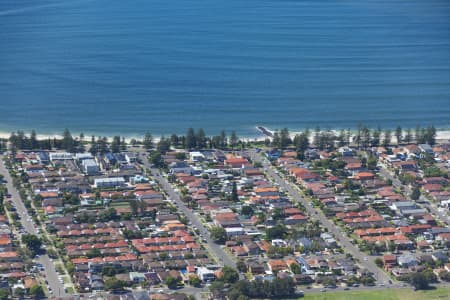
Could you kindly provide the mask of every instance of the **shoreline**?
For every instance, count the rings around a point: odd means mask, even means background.
[[[256,129],[257,126],[255,126],[255,130],[258,134],[251,136],[238,136],[240,140],[247,142],[257,141],[259,142],[263,141],[268,138],[271,138]],[[445,141],[446,142],[450,141],[450,129],[440,129],[436,128],[436,141],[439,142]],[[62,134],[43,134],[37,133],[36,137],[38,140],[53,139],[53,138],[62,139]],[[96,137],[100,136],[102,137],[106,136],[110,142],[113,138],[113,135],[101,135],[92,134],[84,133],[84,140],[89,143],[92,135]],[[123,136],[128,144],[133,138],[138,141],[142,141],[143,136],[133,135],[121,135],[122,138]],[[0,139],[7,139],[11,136],[11,132],[0,131]],[[154,142],[158,142],[162,136],[169,138],[171,135],[153,135]],[[294,131],[289,130],[290,135],[292,139],[296,134],[301,134],[303,131],[296,130]],[[331,129],[331,131],[338,135],[341,129]],[[270,133],[275,131],[265,126],[261,126],[268,130]],[[80,136],[77,134],[72,134],[73,138],[77,138]],[[351,129],[352,137],[356,131],[355,129]],[[313,134],[313,130],[310,129],[310,139]],[[31,131],[24,133],[29,137]],[[411,129],[413,132],[414,134],[414,129]],[[402,130],[405,132],[405,129]],[[395,140],[395,137],[392,138]]]

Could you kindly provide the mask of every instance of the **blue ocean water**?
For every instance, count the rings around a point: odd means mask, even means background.
[[[450,2],[446,0],[308,0],[129,0],[1,0],[0,8],[0,131],[37,129],[38,133],[60,133],[66,126],[76,133],[139,135],[148,130],[156,134],[184,133],[188,127],[204,127],[207,134],[217,134],[221,129],[236,130],[241,135],[255,135],[255,125],[264,125],[270,128],[343,128],[354,127],[359,123],[386,128],[398,125],[405,127],[433,124],[438,127],[450,128]]]

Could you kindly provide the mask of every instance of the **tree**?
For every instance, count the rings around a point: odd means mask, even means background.
[[[223,297],[224,283],[221,281],[217,280],[213,282],[210,284],[209,289],[215,299],[219,299]]]
[[[87,256],[88,258],[101,257],[101,251],[97,248],[93,248],[91,249],[87,252]]]
[[[290,269],[292,273],[297,274],[301,274],[301,269],[299,265],[295,263],[291,263],[290,265]]]
[[[24,297],[26,292],[25,289],[24,289],[20,287],[16,287],[18,288],[14,289],[14,294],[15,296],[20,298]]]
[[[272,143],[272,147],[275,147],[280,148],[281,146],[281,141],[278,131],[275,131],[273,135]]]
[[[377,164],[377,159],[376,157],[371,155],[371,157],[370,155],[367,161],[367,168],[370,170],[374,170],[376,168]]]
[[[104,265],[102,268],[102,275],[111,277],[116,275],[117,273],[117,268],[111,265]]]
[[[411,129],[408,128],[406,131],[405,137],[404,138],[404,142],[408,144],[411,143],[411,142],[413,138]]]
[[[204,128],[199,128],[196,137],[197,148],[202,149],[206,148],[206,138],[205,133],[203,129]]]
[[[34,284],[36,285],[31,286],[29,290],[29,294],[35,298],[33,299],[39,299],[44,297],[45,295],[44,291],[41,285],[40,285]]]
[[[195,149],[197,145],[196,137],[193,128],[189,128],[186,135],[185,148],[188,149]]]
[[[129,204],[130,204],[131,211],[132,215],[136,216],[138,213],[138,209],[139,203],[138,205],[137,200],[130,200]]]
[[[200,287],[201,285],[201,280],[197,277],[199,276],[194,275],[189,278],[189,284],[195,287]]]
[[[116,291],[121,290],[126,286],[126,282],[125,282],[114,277],[110,278],[105,281],[105,288],[108,290]]]
[[[402,140],[402,128],[399,126],[398,125],[395,131],[395,134],[397,142],[397,144],[400,144]]]
[[[237,186],[236,182],[233,182],[232,185],[232,189],[230,199],[231,197],[231,201],[238,202],[239,200],[238,192],[237,190]]]
[[[268,240],[279,239],[283,238],[287,231],[286,227],[282,225],[277,225],[270,228],[266,228],[266,237]]]
[[[38,236],[31,234],[25,234],[23,235],[22,236],[22,243],[24,243],[28,249],[29,249],[32,251],[33,255],[40,251],[42,245],[42,241]]]
[[[163,167],[164,165],[164,164],[161,153],[159,151],[155,151],[150,155],[149,160],[149,162],[159,168]]]
[[[66,128],[63,133],[62,144],[61,143],[62,148],[66,150],[68,152],[74,152],[75,148],[75,143],[73,138],[69,130]]]
[[[217,226],[214,226],[210,228],[210,235],[214,242],[219,244],[223,244],[227,239],[227,237],[225,229],[221,227]]]
[[[236,266],[239,272],[240,272],[244,273],[248,271],[246,263],[241,259],[236,263]]]
[[[9,299],[10,294],[8,289],[4,288],[1,288],[0,291],[0,300],[5,300]]]
[[[120,143],[120,150],[122,151],[126,151],[127,149],[127,144],[124,136],[123,135]]]
[[[89,151],[94,157],[98,152],[98,146],[94,135],[92,135],[91,139],[91,143],[90,143],[91,145]]]
[[[120,152],[120,144],[121,146],[120,136],[114,136],[112,141],[111,144],[111,152],[116,153]]]
[[[102,137],[104,138],[98,137],[97,140],[96,145],[97,143],[97,152],[101,154],[108,152],[108,144],[107,146],[108,141],[107,137]]]
[[[253,209],[251,206],[246,205],[241,208],[241,214],[245,216],[249,216],[253,215],[254,210]]]
[[[391,131],[392,130],[388,129],[387,130],[386,129],[384,133],[383,146],[385,147],[389,146],[391,141],[392,136],[391,135]]]
[[[36,149],[38,146],[37,135],[35,130],[34,129],[31,131],[30,138],[30,145],[31,149]]]
[[[375,147],[379,146],[380,144],[381,128],[378,127],[378,128],[373,131],[372,136],[371,145]]]
[[[238,142],[238,138],[235,131],[232,131],[230,137],[230,145],[233,150],[234,148],[234,146],[235,148]]]
[[[435,144],[436,134],[436,130],[434,126],[431,126],[426,129],[425,138],[424,138],[427,144],[433,145]]]
[[[361,143],[364,148],[367,148],[369,146],[370,142],[370,129],[368,127],[364,126],[361,129]]]
[[[429,283],[430,283],[426,275],[422,272],[417,272],[409,275],[409,282],[413,285],[415,289],[426,289],[429,287]]]
[[[417,200],[420,198],[421,192],[420,194],[420,189],[418,187],[414,187],[411,193],[410,198],[413,200]]]
[[[164,136],[162,136],[159,141],[157,145],[157,151],[163,154],[170,150],[170,139],[166,139]]]
[[[146,150],[148,150],[152,149],[154,145],[153,144],[153,137],[150,132],[147,131],[144,136],[143,141],[143,145]]]
[[[318,147],[320,138],[320,134],[321,130],[319,126],[317,126],[314,131],[314,135],[313,142],[316,147]]]
[[[220,144],[220,148],[223,149],[227,147],[227,138],[226,134],[224,130],[222,130],[220,134],[220,139],[219,137]]]
[[[448,272],[444,270],[443,270],[439,272],[439,278],[444,281],[448,281],[446,282],[450,281],[450,272]]]
[[[179,144],[179,138],[176,134],[172,134],[170,137],[170,141],[171,145],[174,145],[172,146],[177,147]]]
[[[293,141],[291,141],[289,132],[288,128],[283,128],[280,132],[280,146],[281,148],[285,148]]]
[[[224,266],[222,269],[222,275],[220,278],[220,280],[225,281],[223,282],[231,284],[237,282],[239,279],[239,274],[236,270],[231,267],[227,266]]]
[[[383,262],[383,260],[381,258],[377,257],[374,261],[376,265],[380,268],[384,265]]]
[[[299,135],[296,135],[295,139],[294,137],[296,147],[297,157],[298,159],[302,160],[305,158],[304,154],[307,149],[308,149],[309,145],[309,140],[307,134],[304,132]]]
[[[170,276],[166,277],[166,278],[164,282],[166,284],[169,289],[176,289],[179,283],[178,279],[174,277]]]

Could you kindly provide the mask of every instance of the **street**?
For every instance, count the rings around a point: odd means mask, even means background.
[[[266,174],[270,178],[287,192],[288,192],[289,196],[298,201],[305,207],[307,212],[311,218],[318,220],[320,224],[327,228],[329,233],[333,234],[345,251],[351,254],[355,259],[359,261],[359,264],[365,268],[370,272],[373,273],[378,284],[387,284],[391,278],[377,267],[374,262],[375,258],[361,252],[356,246],[352,244],[350,239],[345,232],[344,232],[324,215],[322,211],[310,205],[310,202],[305,200],[293,183],[287,181],[276,173],[273,167],[267,159],[260,157],[262,156],[254,151],[249,151],[250,156],[254,162],[260,162],[262,165]]]
[[[410,201],[414,201],[410,199],[410,195],[412,191],[410,187],[406,185],[404,185],[394,176],[386,169],[381,167],[380,171],[380,175],[387,179],[390,179],[395,187],[402,189],[402,187],[405,191],[405,194],[406,198]],[[450,220],[446,210],[440,211],[438,209],[434,203],[430,202],[430,204],[424,205],[422,205],[426,208],[433,214],[442,222],[447,226],[450,226]],[[420,202],[428,202],[428,198],[427,200],[422,194],[419,198]]]
[[[169,197],[169,199],[175,202],[179,210],[191,221],[193,226],[196,226],[203,238],[207,241],[206,245],[208,249],[218,261],[219,265],[226,265],[231,267],[236,268],[236,263],[229,254],[222,249],[219,245],[213,242],[209,235],[209,230],[205,227],[196,214],[191,211],[184,203],[181,199],[179,194],[174,190],[172,186],[165,177],[163,177],[159,169],[152,168],[147,159],[145,153],[141,153],[144,166],[150,171],[152,176],[158,181],[160,186],[165,192]]]
[[[19,195],[19,193],[16,188],[12,185],[13,180],[5,166],[2,154],[0,157],[0,174],[2,174],[7,182],[6,186],[8,190],[8,193],[12,195],[11,199],[13,203],[17,210],[17,212],[20,217],[20,221],[25,231],[29,234],[39,235],[31,218]],[[44,269],[44,275],[47,281],[49,286],[52,290],[55,296],[65,296],[68,294],[65,293],[64,286],[59,280],[58,275],[56,271],[55,266],[46,253],[40,257],[36,260],[43,265]],[[16,237],[20,239],[21,235]]]

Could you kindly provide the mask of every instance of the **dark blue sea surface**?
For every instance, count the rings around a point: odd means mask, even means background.
[[[38,133],[60,133],[66,126],[76,133],[140,135],[148,129],[155,134],[185,133],[187,127],[204,127],[207,134],[216,134],[222,129],[235,130],[241,135],[256,135],[255,125],[264,125],[272,129],[286,127],[294,130],[308,127],[337,128],[355,127],[359,123],[386,128],[398,125],[405,127],[433,124],[439,128],[450,128],[450,0],[313,0],[128,0],[0,0],[0,131],[37,129]]]

